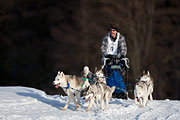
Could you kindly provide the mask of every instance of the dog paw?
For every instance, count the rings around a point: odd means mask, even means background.
[[[75,109],[79,109],[80,107],[81,106],[76,106]]]
[[[140,107],[144,108],[146,106],[144,105],[140,105]]]
[[[135,101],[134,104],[139,105],[137,104],[141,104],[139,102]]]
[[[68,108],[62,108],[62,110],[66,110]]]

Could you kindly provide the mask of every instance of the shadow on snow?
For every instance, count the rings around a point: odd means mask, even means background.
[[[34,91],[29,90],[28,89],[29,93],[25,92],[17,92],[15,93],[21,96],[28,97],[30,97],[36,99],[39,101],[52,106],[53,107],[54,107],[60,110],[63,108],[66,103],[66,101],[64,98],[65,103],[60,103],[60,101],[56,100],[51,100],[54,98],[51,99],[50,97],[48,98],[45,97],[40,95],[40,94],[34,92]],[[75,106],[70,104],[69,105],[68,109],[72,109],[71,110],[75,111]]]

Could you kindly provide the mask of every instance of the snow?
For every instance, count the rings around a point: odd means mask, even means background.
[[[23,87],[0,87],[0,120],[78,120],[85,120],[83,119],[92,120],[148,120],[156,120],[154,119],[163,120],[175,120],[180,119],[180,101],[167,99],[165,100],[159,100],[149,101],[146,107],[142,108],[135,104],[133,100],[111,99],[110,103],[109,108],[103,111],[100,108],[98,104],[96,108],[92,107],[89,112],[85,112],[89,103],[84,103],[84,101],[82,98],[81,101],[82,106],[80,109],[76,110],[72,101],[66,111],[60,110],[65,104],[68,96],[48,95],[44,92],[33,88]]]

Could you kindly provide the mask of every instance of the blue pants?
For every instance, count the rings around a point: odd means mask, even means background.
[[[123,91],[123,93],[127,91],[126,86],[124,82],[121,74],[121,70],[119,69],[111,69],[111,66],[107,66],[106,69],[106,78],[107,76],[106,82],[108,86],[113,87],[111,86],[116,86],[116,88],[114,92],[117,93],[122,93]]]

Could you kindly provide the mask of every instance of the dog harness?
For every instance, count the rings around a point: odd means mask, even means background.
[[[67,87],[62,87],[62,88],[67,90],[69,87],[69,82],[67,80]]]
[[[81,90],[84,84],[86,79],[87,79],[89,78],[85,78],[81,80],[83,80],[83,81],[82,85],[80,89],[77,89],[70,87],[68,80],[67,83],[67,87],[63,87],[61,88],[68,90],[66,89],[70,89],[69,88],[76,91],[81,92]]]

